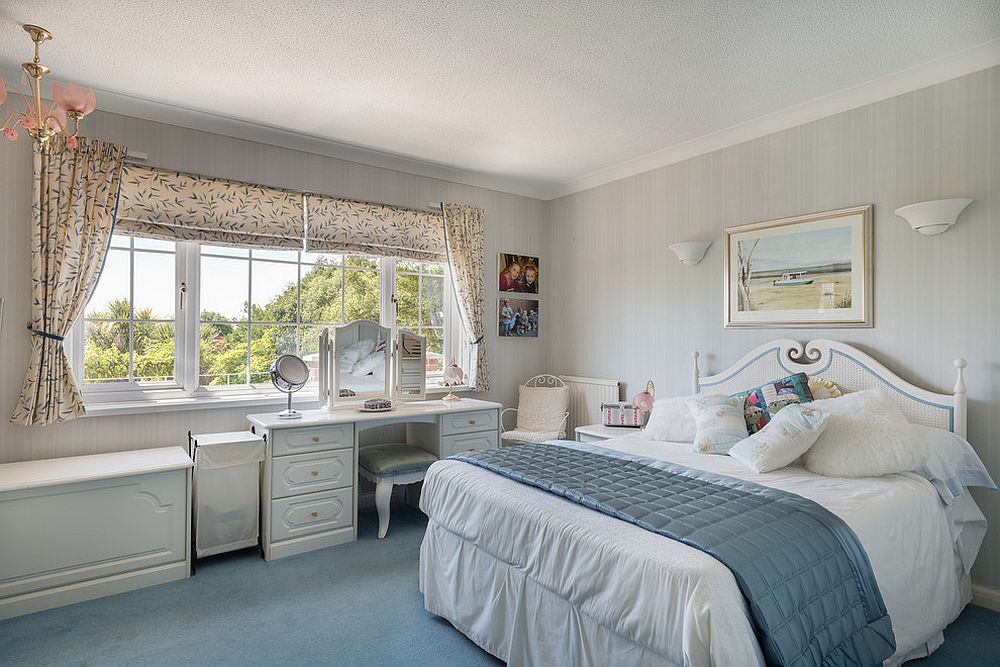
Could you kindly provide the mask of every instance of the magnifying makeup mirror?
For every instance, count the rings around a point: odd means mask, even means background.
[[[277,414],[278,419],[298,419],[302,416],[300,412],[292,408],[292,394],[302,388],[309,379],[309,370],[304,361],[295,355],[280,355],[271,366],[269,371],[271,380],[277,389],[287,394],[288,398],[287,409]]]

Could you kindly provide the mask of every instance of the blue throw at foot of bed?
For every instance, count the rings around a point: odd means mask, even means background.
[[[730,568],[748,604],[765,659],[769,665],[807,666],[820,665],[879,665],[896,650],[892,627],[866,553],[854,532],[839,518],[815,502],[787,492],[720,475],[580,443],[562,442],[465,453],[451,457],[542,489],[701,550]]]

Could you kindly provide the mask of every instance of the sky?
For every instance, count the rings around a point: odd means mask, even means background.
[[[844,226],[830,229],[796,233],[762,238],[753,253],[753,269],[759,271],[786,268],[803,267],[846,262],[851,262],[851,227]]]

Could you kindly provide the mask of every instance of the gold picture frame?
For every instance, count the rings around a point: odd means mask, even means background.
[[[873,326],[873,271],[872,204],[725,228],[724,275],[724,325],[728,328],[864,328]]]

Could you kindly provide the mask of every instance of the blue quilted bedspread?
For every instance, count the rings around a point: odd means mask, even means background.
[[[581,443],[561,442],[464,453],[451,457],[545,490],[701,550],[730,568],[748,604],[765,660],[771,665],[879,665],[896,650],[892,626],[866,554],[855,533],[839,518],[815,502],[790,493],[716,474]]]

